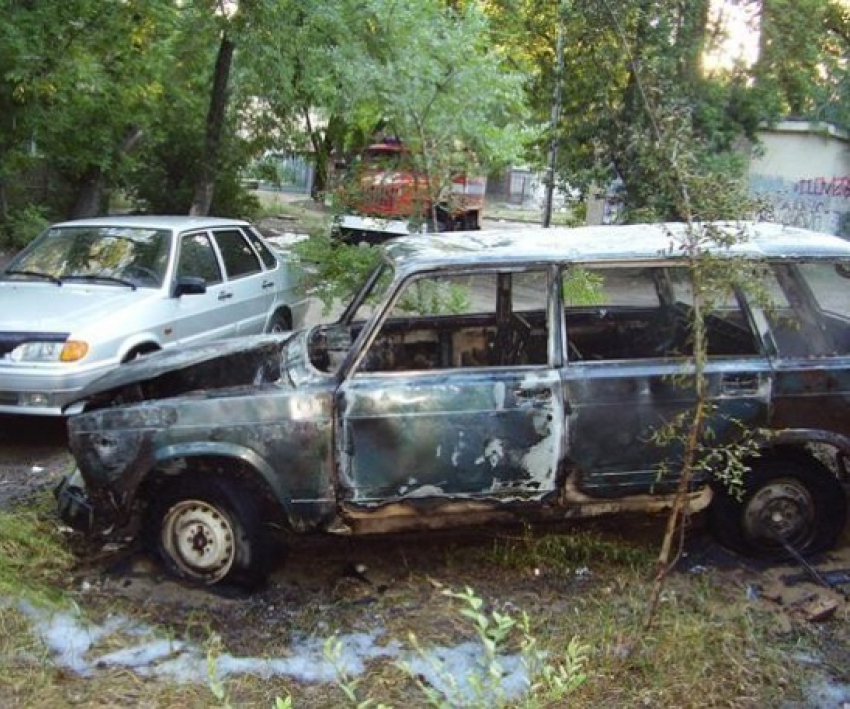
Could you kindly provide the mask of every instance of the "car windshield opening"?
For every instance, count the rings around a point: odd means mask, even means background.
[[[359,291],[336,323],[318,326],[312,330],[308,344],[310,362],[321,372],[332,373],[338,370],[366,322],[384,302],[388,291],[393,281],[394,269],[388,264],[381,264],[372,271]]]

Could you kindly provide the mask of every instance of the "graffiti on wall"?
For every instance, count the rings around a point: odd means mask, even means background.
[[[761,199],[763,203],[762,215],[766,218],[783,224],[811,229],[850,237],[850,176],[820,177],[805,178],[792,181],[776,176],[752,175],[750,179],[751,190],[754,196]]]

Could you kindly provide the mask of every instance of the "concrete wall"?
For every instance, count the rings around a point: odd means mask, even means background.
[[[760,131],[761,154],[752,156],[750,167],[750,185],[753,195],[761,197],[766,205],[765,216],[774,221],[850,237],[850,135],[828,124],[785,121],[773,128]]]

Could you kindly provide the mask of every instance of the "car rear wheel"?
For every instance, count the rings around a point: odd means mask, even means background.
[[[755,461],[745,480],[743,496],[739,501],[723,487],[718,487],[708,514],[711,531],[721,544],[749,556],[770,559],[781,559],[790,556],[786,544],[802,555],[812,554],[832,548],[844,529],[847,517],[847,502],[841,483],[825,466],[807,455],[791,453],[786,456],[775,454]]]
[[[268,575],[270,560],[270,545],[258,496],[235,481],[215,476],[193,476],[176,480],[159,492],[148,510],[147,539],[162,560],[167,570],[174,575],[196,584],[211,585],[223,582],[236,584],[250,589],[262,584]]]
[[[284,312],[278,311],[273,315],[268,327],[267,332],[272,333],[280,333],[290,331],[292,328],[291,318]]]

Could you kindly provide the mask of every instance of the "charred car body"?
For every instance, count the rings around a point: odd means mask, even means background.
[[[292,532],[364,533],[470,524],[517,517],[559,519],[628,510],[660,510],[671,502],[681,445],[652,442],[658,429],[695,405],[690,337],[692,296],[686,262],[669,248],[681,224],[402,237],[383,246],[383,261],[338,321],[294,333],[159,354],[126,365],[91,386],[69,423],[69,441],[80,468],[59,490],[63,518],[97,533],[140,536],[152,542],[171,571],[194,582],[255,581],[268,570],[272,526]],[[710,524],[722,542],[745,553],[773,555],[789,544],[806,554],[833,546],[845,525],[847,462],[850,451],[850,245],[836,237],[768,224],[750,224],[748,241],[730,250],[758,273],[759,298],[743,285],[717,295],[708,319],[705,376],[711,405],[708,426],[717,445],[740,439],[741,431],[765,431],[760,455],[750,459],[741,499],[711,485],[710,474],[699,474],[689,497],[694,510],[710,504]]]

